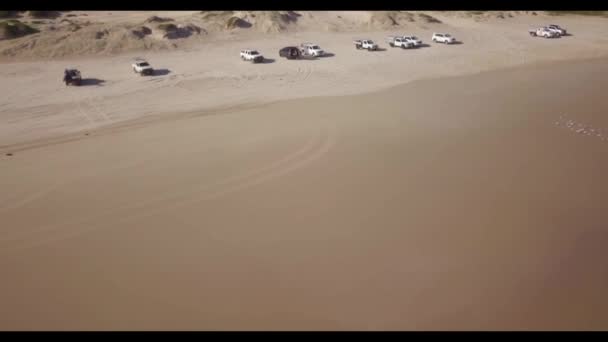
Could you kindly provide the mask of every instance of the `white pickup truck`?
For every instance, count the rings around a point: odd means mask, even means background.
[[[136,58],[132,65],[132,67],[134,72],[140,74],[140,76],[148,75],[152,75],[154,73],[154,69],[152,67],[146,60],[140,58]]]
[[[414,44],[413,43],[408,41],[402,37],[400,36],[388,36],[386,40],[388,44],[392,47],[400,47],[404,49],[413,48]]]
[[[314,44],[310,43],[302,43],[300,46],[300,51],[302,55],[307,56],[319,57],[324,55],[325,53],[324,52],[319,45]]]
[[[252,61],[250,62],[256,63],[263,62],[264,58],[262,54],[261,54],[256,50],[248,49],[240,51],[240,55],[241,59],[245,61]]]
[[[378,49],[378,44],[375,43],[371,40],[355,40],[354,42],[356,49],[366,49],[369,51],[374,51]]]
[[[452,44],[456,42],[455,38],[450,35],[451,34],[441,33],[433,33],[432,37],[432,41],[438,43]]]

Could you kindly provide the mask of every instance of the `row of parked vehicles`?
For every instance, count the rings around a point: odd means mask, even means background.
[[[291,46],[285,47],[279,50],[279,56],[284,57],[288,59],[298,59],[304,57],[321,57],[325,55],[324,51],[319,45],[311,43],[303,43],[299,46]],[[259,51],[252,49],[246,49],[240,51],[240,56],[242,60],[251,62],[255,63],[259,63],[264,62],[265,58]]]
[[[387,36],[386,41],[390,47],[395,47],[405,49],[409,49],[421,47],[423,44],[422,40],[415,36]],[[367,39],[361,40],[355,40],[354,43],[356,49],[365,49],[369,51],[375,51],[379,49],[379,45],[371,40]],[[456,42],[455,38],[449,34],[445,33],[434,33],[431,40],[436,43],[452,44]]]
[[[415,36],[387,36],[386,41],[390,47],[395,47],[405,49],[409,49],[421,47],[423,44],[422,40]],[[375,51],[379,49],[379,45],[371,40],[367,39],[361,40],[355,40],[354,43],[356,49],[364,49],[370,51]],[[434,33],[432,37],[432,41],[438,43],[452,44],[456,42],[455,38],[449,34],[443,33]]]
[[[297,59],[309,57],[315,58],[324,56],[325,52],[318,44],[308,43],[303,43],[298,46],[288,46],[279,50],[279,56],[288,59]],[[392,47],[405,49],[416,48],[422,46],[424,42],[415,36],[390,36],[386,38],[386,42]],[[567,34],[567,30],[557,25],[553,24],[533,30],[529,30],[529,34],[534,37],[555,38],[563,36]],[[153,75],[154,71],[153,67],[143,58],[136,58],[132,64],[133,72],[142,76]],[[259,51],[252,49],[240,50],[240,56],[242,60],[257,63],[264,62],[265,58]],[[66,85],[81,85],[82,79],[80,71],[76,69],[66,69],[64,72],[64,81]],[[355,48],[371,51],[375,51],[379,49],[379,45],[372,40],[368,39],[354,40]],[[448,33],[433,33],[431,40],[435,43],[453,44],[458,41]]]
[[[553,38],[558,38],[567,34],[567,31],[563,28],[562,28],[558,25],[553,24],[547,26],[541,27],[534,30],[529,30],[529,34],[534,37]]]

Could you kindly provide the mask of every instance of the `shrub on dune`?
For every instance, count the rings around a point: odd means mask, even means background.
[[[178,28],[175,24],[171,23],[165,23],[158,25],[158,29],[164,31],[165,33],[174,32],[178,30]]]
[[[6,21],[0,22],[0,39],[12,39],[39,32],[36,29],[28,25],[17,20],[8,20]]]
[[[59,11],[29,11],[29,15],[34,18],[45,19],[50,19],[59,17],[61,15]]]

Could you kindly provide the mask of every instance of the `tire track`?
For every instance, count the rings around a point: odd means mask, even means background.
[[[101,110],[99,105],[94,104],[92,99],[90,100],[76,101],[78,110],[81,115],[88,121],[90,128],[94,127],[94,123],[105,122],[111,121],[105,113]],[[75,180],[71,180],[66,182],[57,182],[47,188],[33,194],[11,205],[4,207],[0,207],[0,212],[19,208],[48,194],[64,185],[74,181]],[[98,120],[92,119],[88,111],[83,110],[83,104],[85,104],[90,108],[95,111],[98,115]],[[89,178],[86,176],[78,179]],[[114,167],[109,169],[112,170],[117,169]]]
[[[68,179],[70,180],[55,182],[50,186],[32,194],[22,199],[11,205],[0,207],[0,212],[17,209],[45,196],[55,191],[68,184],[96,177],[106,173],[127,169],[146,163],[155,159],[156,158],[148,158],[150,159],[137,160],[129,162],[125,164],[118,164],[111,167],[105,168],[99,172],[89,174],[79,177]]]
[[[0,240],[0,242],[11,244],[5,248],[0,247],[0,251],[7,252],[40,246],[50,243],[64,240],[99,228],[99,224],[88,225],[86,229],[81,226],[111,215],[116,216],[122,210],[126,215],[119,219],[118,222],[131,219],[147,217],[157,214],[158,210],[151,212],[145,209],[151,205],[164,203],[163,208],[178,208],[190,204],[219,198],[275,179],[305,166],[326,154],[335,143],[335,136],[323,131],[309,139],[305,146],[275,162],[247,173],[231,177],[185,191],[176,192],[169,195],[155,198],[128,206],[124,206],[118,209],[114,208],[105,211],[88,217],[42,227],[38,230]],[[56,233],[61,231],[67,228],[65,233],[40,240],[35,238],[42,233]],[[137,214],[129,214],[134,210],[146,210]],[[215,191],[208,189],[218,187]],[[197,195],[203,193],[202,197]]]
[[[89,107],[90,108],[91,108],[97,113],[100,118],[101,116],[101,120],[97,121],[108,122],[112,121],[111,120],[105,112],[106,111],[104,111],[100,109],[102,107],[98,104],[93,103],[93,99],[91,99],[86,102]]]
[[[87,113],[87,112],[83,110],[83,107],[81,101],[75,101],[76,103],[76,108],[81,117],[83,117],[88,123],[89,129],[91,129],[95,127],[94,122],[91,118]]]

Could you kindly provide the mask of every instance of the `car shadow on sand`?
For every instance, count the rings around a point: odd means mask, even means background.
[[[319,57],[313,56],[308,56],[300,55],[300,56],[294,59],[292,59],[284,58],[287,60],[293,61],[297,60],[302,61],[315,61],[319,59]]]
[[[419,45],[415,48],[424,48],[431,47],[431,45],[426,43],[423,43]]]
[[[388,50],[385,48],[378,47],[376,50],[362,49],[356,49],[359,50],[367,50],[369,52],[383,52]]]
[[[168,69],[155,69],[153,72],[153,76],[163,76],[168,75],[171,71]]]
[[[270,64],[275,62],[276,60],[272,58],[263,58],[265,59],[261,62],[256,64]]]
[[[99,86],[103,85],[104,82],[105,84],[105,80],[94,78],[83,78],[80,83],[81,86]]]
[[[447,44],[445,43],[435,42],[432,44],[438,46],[443,45],[461,45],[464,43],[461,41],[454,41],[454,42]]]
[[[319,57],[322,58],[328,58],[333,57],[336,55],[333,53],[325,53],[321,56]]]

